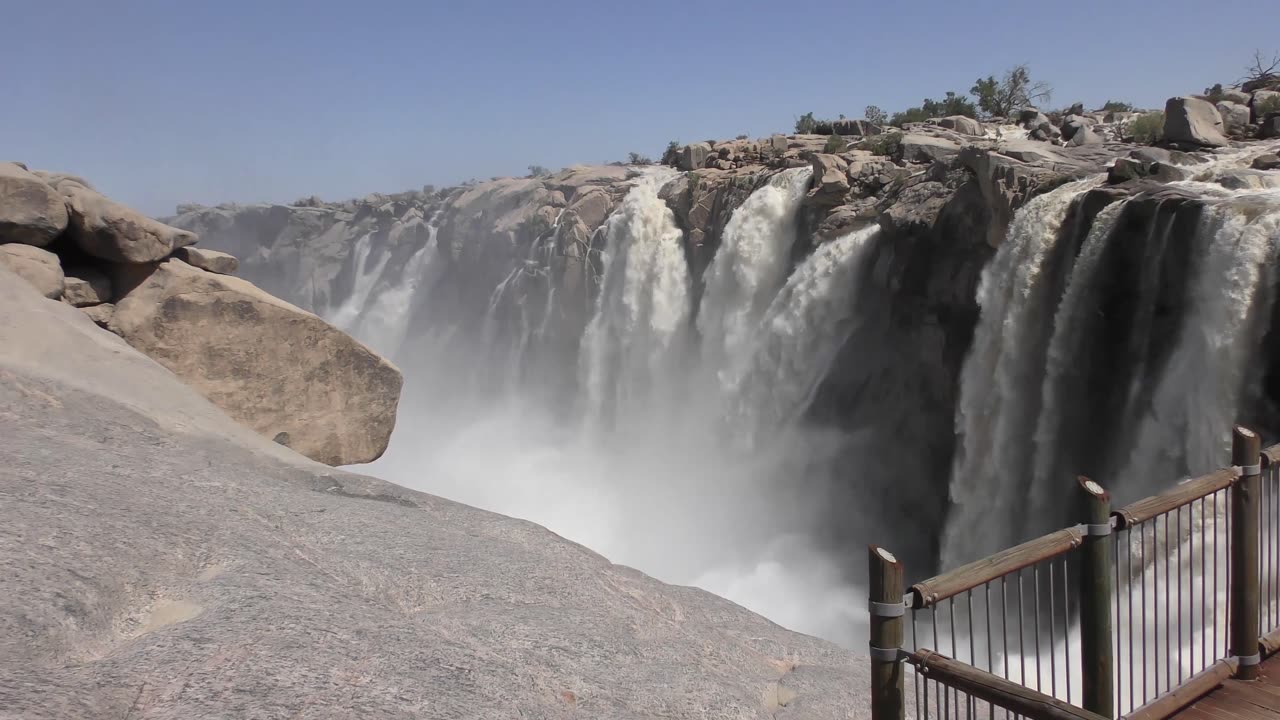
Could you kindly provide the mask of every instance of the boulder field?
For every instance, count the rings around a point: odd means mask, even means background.
[[[233,255],[195,247],[198,235],[144,216],[99,194],[83,178],[29,170],[20,163],[0,163],[0,263],[34,286],[46,298],[79,308],[95,323],[114,332],[170,370],[235,418],[258,432],[313,459],[333,465],[369,462],[383,454],[393,428],[402,378],[393,364],[317,317],[268,294],[244,280],[230,276],[238,267]]]
[[[7,269],[0,272],[0,550],[0,718],[491,718],[537,717],[800,718],[868,718],[866,663],[834,645],[786,630],[705,591],[663,584],[535,526],[310,461],[235,422],[188,383],[64,302],[51,302]],[[248,293],[220,278],[202,278],[201,293]],[[170,267],[153,272],[151,294],[165,291],[162,273],[193,274],[195,269]]]

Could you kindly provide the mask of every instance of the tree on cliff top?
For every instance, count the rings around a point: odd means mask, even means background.
[[[916,122],[922,122],[931,118],[936,118],[956,116],[976,117],[977,110],[973,103],[967,96],[958,94],[953,91],[948,91],[942,100],[924,99],[921,106],[909,108],[893,115],[888,122],[892,125],[900,127],[907,123]]]
[[[1020,64],[1006,72],[1002,80],[998,80],[993,76],[978,79],[970,91],[977,98],[979,108],[989,116],[1009,117],[1015,110],[1024,107],[1049,102],[1052,88],[1045,82],[1032,82],[1028,67],[1024,64]]]

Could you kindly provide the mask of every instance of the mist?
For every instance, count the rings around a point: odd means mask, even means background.
[[[874,229],[832,240],[792,270],[784,260],[794,239],[795,214],[810,177],[807,169],[778,174],[737,210],[711,269],[695,320],[691,283],[673,215],[656,193],[671,174],[643,175],[606,224],[600,292],[579,346],[561,354],[576,357],[576,389],[568,403],[532,373],[539,323],[523,311],[517,331],[506,330],[496,317],[507,302],[538,304],[518,294],[518,273],[497,288],[480,332],[441,316],[426,334],[398,349],[402,331],[384,334],[385,323],[360,323],[347,304],[336,309],[335,320],[395,359],[407,378],[394,436],[385,455],[366,470],[385,479],[473,506],[535,522],[610,559],[674,584],[697,586],[731,600],[788,628],[854,647],[865,640],[864,593],[858,586],[862,553],[843,552],[816,534],[829,521],[831,489],[839,485],[837,458],[852,440],[844,431],[803,422],[803,412],[858,320],[853,298],[858,270]],[[849,518],[854,527],[876,527],[874,518]],[[373,295],[395,297],[394,287],[373,291]]]

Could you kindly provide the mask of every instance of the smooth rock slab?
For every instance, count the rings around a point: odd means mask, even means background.
[[[9,243],[0,246],[0,265],[5,266],[32,285],[46,298],[59,299],[64,292],[65,278],[58,256],[53,253],[25,243]]]
[[[68,224],[68,212],[65,204],[58,192],[41,178],[15,162],[0,163],[0,243],[16,242],[44,247],[65,230]]]
[[[179,376],[234,418],[268,438],[287,437],[289,447],[314,460],[332,465],[370,462],[383,454],[393,428],[402,380],[397,368],[357,341],[317,317],[268,294],[243,279],[206,272],[171,258],[117,302],[110,329]]]
[[[407,719],[614,718],[830,720],[870,718],[867,661],[822,640],[786,631],[739,606],[694,588],[667,585],[608,560],[531,523],[496,515],[371,478],[315,465],[233,422],[176,377],[62,303],[48,303],[0,269],[0,325],[0,539],[0,716],[26,719],[109,718],[168,720],[203,718]]]

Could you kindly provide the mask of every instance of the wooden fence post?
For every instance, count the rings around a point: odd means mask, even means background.
[[[1260,439],[1257,434],[1238,425],[1233,429],[1232,464],[1242,469],[1241,476],[1231,488],[1231,600],[1230,631],[1232,654],[1240,658],[1236,678],[1243,680],[1256,680],[1258,676],[1259,646],[1259,621],[1258,617],[1259,589],[1258,552],[1259,548],[1260,468]]]
[[[873,545],[869,547],[870,646],[871,664],[872,720],[903,720],[905,711],[904,694],[903,662],[896,656],[903,643],[904,577],[903,567],[889,551]]]
[[[1083,560],[1079,588],[1081,634],[1082,704],[1085,709],[1107,718],[1114,718],[1114,669],[1111,604],[1113,589],[1113,539],[1110,522],[1110,496],[1101,485],[1081,476],[1078,480],[1086,498],[1087,509],[1081,555]]]

